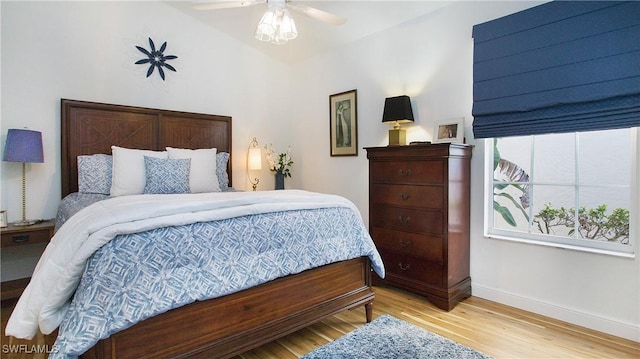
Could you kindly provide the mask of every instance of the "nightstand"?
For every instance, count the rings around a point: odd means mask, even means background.
[[[54,234],[55,220],[51,219],[29,226],[15,226],[11,223],[6,227],[0,229],[1,235],[1,248],[27,245],[39,243],[45,243],[49,241]],[[31,278],[22,278],[3,282],[1,282],[0,295],[2,301],[18,298],[22,293]]]

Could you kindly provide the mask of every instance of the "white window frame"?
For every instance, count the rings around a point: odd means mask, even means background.
[[[630,186],[631,199],[630,204],[630,220],[629,245],[590,240],[582,240],[578,242],[574,239],[564,237],[493,228],[495,212],[493,208],[493,201],[494,197],[493,184],[494,171],[493,164],[493,139],[485,139],[485,177],[485,219],[484,232],[485,237],[545,246],[632,258],[635,258],[635,250],[639,242],[638,238],[640,234],[640,128],[631,128],[632,139],[631,144],[631,170],[632,176]]]

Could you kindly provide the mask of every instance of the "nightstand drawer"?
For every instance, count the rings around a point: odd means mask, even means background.
[[[402,255],[391,252],[383,251],[381,254],[385,267],[386,272],[391,276],[407,278],[434,285],[442,285],[443,270],[442,266],[425,260],[410,256]]]
[[[2,234],[2,247],[14,246],[19,245],[38,243],[47,242],[50,240],[50,230],[43,229],[43,230],[32,231],[28,231],[15,233]]]
[[[48,220],[40,223],[28,226],[18,227],[11,224],[8,227],[2,228],[1,239],[1,247],[7,247],[48,242],[53,235],[54,224],[55,224],[53,220]]]
[[[444,188],[440,186],[425,186],[407,185],[379,184],[372,184],[371,191],[371,199],[373,203],[386,204],[407,207],[414,207],[435,209],[439,209],[443,208],[444,198]]]
[[[378,205],[371,209],[370,216],[370,226],[375,226],[407,232],[442,235],[443,231],[443,215],[441,211],[433,210],[420,210],[397,207]]]
[[[431,236],[419,234],[414,234],[386,229],[378,227],[372,227],[371,234],[377,248],[381,250],[390,250],[401,254],[410,255],[428,260],[433,263],[442,264],[444,255],[443,248],[443,241],[442,237]]]
[[[412,184],[444,184],[444,161],[436,160],[429,160],[427,161],[388,161],[370,162],[370,176],[372,183],[393,183],[397,184],[401,183]]]

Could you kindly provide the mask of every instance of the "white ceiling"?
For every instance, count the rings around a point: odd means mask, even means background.
[[[334,25],[316,20],[294,11],[290,11],[298,30],[298,37],[283,45],[277,45],[257,40],[253,36],[256,26],[267,8],[267,3],[248,7],[213,10],[195,10],[194,5],[208,0],[192,1],[167,1],[168,4],[214,28],[280,61],[291,64],[347,44],[373,34],[398,25],[436,10],[450,3],[453,0],[435,1],[428,0],[416,1],[377,1],[295,0],[291,2],[309,6],[346,18],[347,22],[342,25]]]

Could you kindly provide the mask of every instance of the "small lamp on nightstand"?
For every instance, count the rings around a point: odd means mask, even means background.
[[[26,163],[44,163],[42,139],[42,132],[25,129],[9,129],[7,135],[4,152],[3,161],[12,162],[22,162],[22,220],[14,223],[15,226],[25,226],[34,224],[36,221],[26,220],[26,180],[25,169]]]
[[[385,103],[382,122],[385,123],[393,123],[394,125],[393,129],[389,130],[389,145],[406,145],[406,131],[400,128],[400,124],[403,123],[413,122],[414,120],[411,104],[409,96],[403,95],[401,96],[386,98]]]
[[[254,191],[256,191],[258,183],[259,183],[259,179],[257,178],[252,179],[249,172],[252,170],[262,170],[262,157],[261,150],[255,137],[254,137],[249,146],[247,157],[247,173],[250,182]]]

